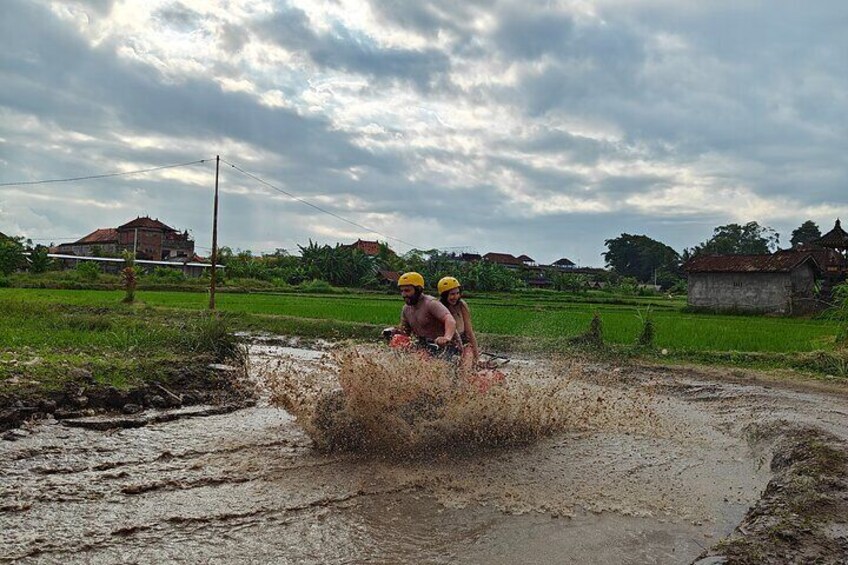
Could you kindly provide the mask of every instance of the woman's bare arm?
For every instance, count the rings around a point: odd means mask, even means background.
[[[471,319],[470,310],[468,306],[463,302],[462,314],[465,328],[466,337],[468,342],[471,346],[475,357],[479,356],[479,350],[475,332],[474,331]]]

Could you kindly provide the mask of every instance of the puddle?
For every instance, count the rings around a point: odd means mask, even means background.
[[[313,449],[311,439],[291,415],[262,399],[257,405],[229,413],[152,423],[138,428],[97,431],[54,424],[37,427],[31,435],[16,442],[0,442],[0,561],[113,563],[117,561],[262,562],[295,563],[548,563],[552,562],[689,563],[705,548],[732,530],[769,479],[761,456],[754,454],[739,433],[748,415],[711,410],[712,404],[673,395],[644,393],[645,386],[611,386],[570,377],[566,392],[617,399],[603,417],[571,430],[567,425],[528,444],[462,452],[440,449],[423,458],[397,459],[352,453],[323,453]],[[327,359],[324,352],[266,343],[251,347],[252,376],[260,383],[281,366],[298,366],[304,375],[321,374]]]

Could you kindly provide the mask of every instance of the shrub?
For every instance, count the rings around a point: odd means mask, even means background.
[[[75,269],[81,279],[91,282],[96,281],[99,277],[102,271],[100,265],[94,261],[79,261]]]
[[[331,293],[335,290],[328,282],[318,279],[314,279],[308,282],[302,283],[296,287],[300,292],[309,293]]]
[[[651,313],[650,306],[643,315],[642,311],[638,311],[638,316],[642,324],[642,330],[637,340],[637,346],[649,348],[654,346],[655,328]]]
[[[182,271],[175,268],[161,267],[156,267],[149,276],[154,277],[163,281],[172,282],[180,282],[184,281],[186,277]]]

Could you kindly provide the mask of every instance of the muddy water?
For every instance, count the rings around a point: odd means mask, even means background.
[[[316,452],[292,416],[266,402],[233,412],[101,433],[52,423],[36,426],[31,435],[16,442],[0,442],[0,560],[40,562],[155,562],[402,563],[690,563],[702,550],[732,530],[766,484],[768,454],[751,449],[741,433],[746,424],[779,413],[780,417],[810,418],[837,427],[846,403],[811,393],[773,391],[756,385],[721,384],[672,374],[636,375],[605,381],[594,374],[581,385],[601,394],[632,393],[650,403],[659,420],[647,428],[623,411],[616,423],[579,431],[564,431],[528,445],[459,454],[446,450],[428,457],[404,460]],[[281,354],[294,358],[307,372],[321,353],[257,345],[251,352],[257,379]]]

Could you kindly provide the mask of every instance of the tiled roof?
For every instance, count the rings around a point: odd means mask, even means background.
[[[844,249],[848,247],[848,232],[842,229],[840,220],[837,218],[834,228],[825,234],[820,238],[811,242],[814,244],[823,247]]]
[[[574,262],[566,258],[562,258],[553,263],[554,266],[574,266],[575,264]]]
[[[525,254],[523,254],[516,258],[523,262],[535,262],[533,259]]]
[[[382,270],[378,270],[377,272],[380,279],[393,283],[397,282],[401,274],[395,271]]]
[[[118,239],[118,233],[116,229],[112,228],[101,228],[103,229],[98,229],[70,245],[98,244],[113,243],[117,243]]]
[[[755,255],[698,255],[689,260],[684,266],[684,270],[690,273],[723,272],[750,273],[764,273],[789,272],[808,261],[818,270],[818,265],[810,253],[802,252],[780,252],[775,254]]]
[[[374,241],[362,240],[360,239],[355,242],[347,247],[357,249],[370,256],[375,256],[379,254],[380,250],[380,245],[378,241]]]
[[[511,265],[522,266],[523,262],[519,259],[510,254],[500,253],[488,253],[483,256],[483,258],[488,261],[504,265]]]
[[[118,227],[119,230],[134,229],[139,228],[156,229],[166,231],[177,231],[157,219],[153,219],[146,217],[139,217]]]

